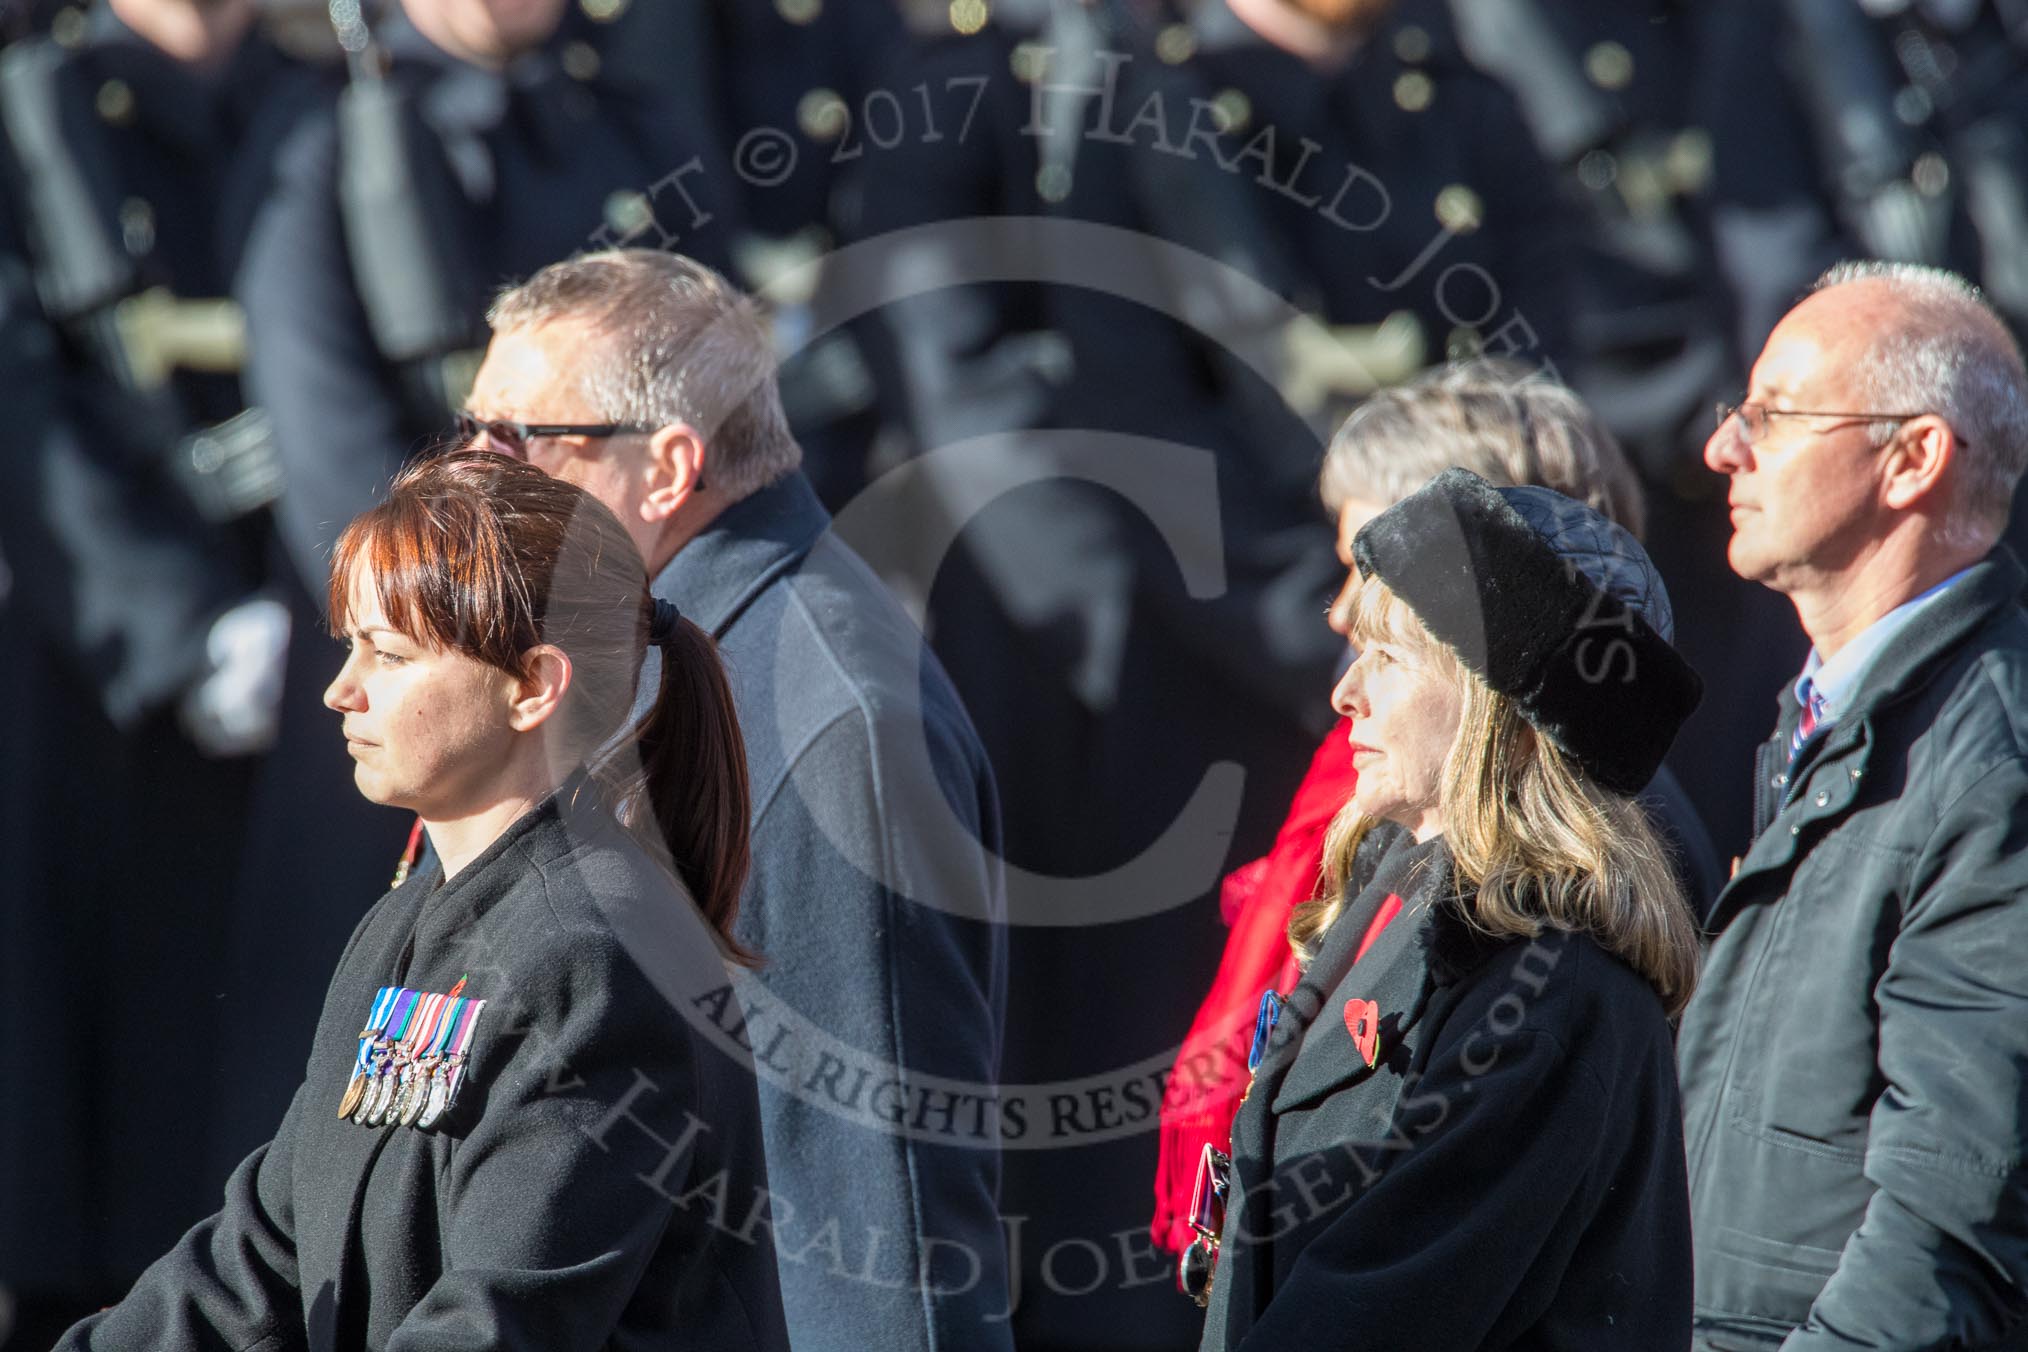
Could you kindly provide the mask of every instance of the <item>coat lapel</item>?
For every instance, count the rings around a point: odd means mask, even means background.
[[[1448,851],[1438,842],[1398,845],[1359,900],[1338,917],[1308,970],[1301,990],[1305,1016],[1273,1084],[1260,1087],[1277,1113],[1371,1074],[1373,1069],[1358,1050],[1343,1014],[1348,999],[1371,1000],[1379,1009],[1379,1064],[1385,1064],[1426,1003],[1429,985],[1425,930],[1455,884]],[[1352,959],[1387,895],[1401,895],[1404,909],[1357,962]]]
[[[1321,1002],[1271,1103],[1276,1114],[1302,1105],[1370,1076],[1379,1065],[1387,1065],[1402,1050],[1404,1034],[1420,1018],[1432,987],[1425,932],[1434,919],[1431,907],[1443,904],[1419,898],[1405,908],[1361,958],[1321,998]],[[1356,1045],[1343,1013],[1348,1000],[1371,1000],[1379,1010],[1379,1045],[1376,1065],[1370,1066]]]

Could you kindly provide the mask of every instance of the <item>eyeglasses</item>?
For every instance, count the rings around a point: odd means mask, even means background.
[[[526,443],[530,438],[572,435],[601,438],[653,430],[620,423],[586,424],[531,424],[508,420],[486,420],[462,409],[455,416],[456,434],[461,441],[470,442],[483,432],[502,453],[521,459],[526,459]]]
[[[1831,418],[1859,422],[1883,422],[1900,424],[1927,415],[1923,413],[1892,414],[1861,411],[1837,411],[1774,409],[1755,401],[1742,401],[1734,404],[1720,404],[1715,407],[1716,428],[1722,429],[1736,414],[1745,440],[1749,446],[1761,444],[1768,432],[1770,420],[1777,417]],[[1960,446],[1968,444],[1961,436],[1956,439]]]

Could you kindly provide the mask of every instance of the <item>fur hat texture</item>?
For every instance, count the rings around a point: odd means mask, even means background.
[[[1452,467],[1371,521],[1354,538],[1354,557],[1361,574],[1381,580],[1493,690],[1514,700],[1522,716],[1601,785],[1629,796],[1645,788],[1702,693],[1702,681],[1671,645],[1673,621],[1665,587],[1644,550],[1628,532],[1581,503],[1542,488],[1496,488],[1469,471]]]

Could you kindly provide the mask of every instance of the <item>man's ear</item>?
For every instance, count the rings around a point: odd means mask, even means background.
[[[706,449],[704,438],[688,423],[679,422],[660,427],[649,435],[647,454],[648,491],[643,498],[640,509],[643,520],[650,523],[664,522],[703,487],[703,472]]]
[[[544,644],[528,650],[523,659],[523,674],[515,680],[508,709],[509,727],[516,731],[530,731],[540,726],[555,714],[572,682],[573,674],[570,658],[561,649],[553,645]]]
[[[1923,505],[1941,511],[1947,503],[1946,483],[1963,447],[1950,425],[1937,415],[1927,414],[1904,423],[1883,451],[1883,497],[1887,505],[1900,511]]]

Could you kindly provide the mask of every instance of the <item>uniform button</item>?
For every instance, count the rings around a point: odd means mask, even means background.
[[[797,123],[804,134],[814,141],[828,141],[836,138],[844,131],[849,117],[845,102],[835,90],[820,87],[809,91],[799,100],[797,108]]]
[[[1436,196],[1434,210],[1439,223],[1447,230],[1455,234],[1464,235],[1474,233],[1483,222],[1483,201],[1476,192],[1464,184],[1453,183],[1442,188]]]
[[[1251,102],[1247,95],[1235,88],[1229,88],[1219,92],[1211,101],[1219,116],[1219,129],[1221,133],[1235,133],[1244,129],[1251,120],[1252,113]]]
[[[1393,85],[1393,97],[1399,107],[1408,112],[1419,112],[1427,109],[1433,100],[1434,84],[1430,77],[1420,71],[1409,71],[1398,76]]]
[[[614,192],[606,198],[602,214],[607,226],[622,240],[630,239],[656,223],[653,208],[646,196],[638,191],[622,189]]]
[[[127,83],[118,79],[109,79],[100,86],[95,97],[96,110],[103,120],[112,125],[125,126],[133,121],[135,102],[133,91]]]
[[[588,82],[597,78],[601,65],[600,53],[588,43],[580,40],[567,43],[560,55],[560,64],[567,75],[581,82]]]
[[[1396,56],[1402,61],[1409,64],[1419,64],[1429,59],[1431,48],[1431,41],[1428,33],[1424,28],[1413,25],[1406,25],[1397,32],[1393,41]]]
[[[1785,787],[1788,782],[1788,776],[1784,771],[1775,775],[1772,782],[1775,787]]]
[[[1156,56],[1165,64],[1178,65],[1188,61],[1196,51],[1197,41],[1193,30],[1186,24],[1177,23],[1166,26],[1157,35],[1155,43]]]
[[[813,22],[820,16],[822,8],[821,0],[776,0],[776,9],[783,19],[798,26],[805,25]]]
[[[1050,49],[1041,43],[1024,42],[1017,45],[1010,54],[1009,61],[1010,69],[1017,80],[1025,84],[1033,84],[1039,81],[1047,72]]]
[[[588,17],[597,22],[610,22],[618,18],[628,6],[628,0],[580,0],[580,6]]]
[[[1585,54],[1585,68],[1588,76],[1599,88],[1611,90],[1625,89],[1631,82],[1634,72],[1634,60],[1627,48],[1617,42],[1607,41],[1593,45]]]
[[[1800,835],[1800,824],[1792,824],[1790,828],[1790,834],[1794,837]]]
[[[1828,791],[1820,791],[1816,796],[1814,801],[1817,806],[1823,807],[1828,805],[1830,798]]]
[[[990,17],[989,7],[985,0],[953,0],[948,11],[948,17],[951,27],[965,37],[975,35],[984,29]]]
[[[1855,781],[1861,778],[1863,772],[1861,768],[1856,767],[1849,770],[1850,778]]]
[[[1612,153],[1603,149],[1593,149],[1585,154],[1579,162],[1577,171],[1581,182],[1591,191],[1601,192],[1610,187],[1618,175],[1618,163]]]
[[[88,24],[83,10],[75,6],[68,6],[57,11],[50,21],[48,30],[51,37],[58,45],[66,49],[76,49],[85,42],[88,31]]]

